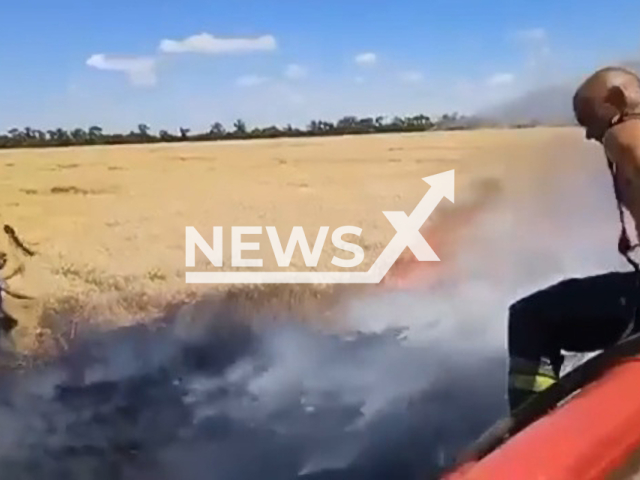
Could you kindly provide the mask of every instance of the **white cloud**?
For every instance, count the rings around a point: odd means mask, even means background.
[[[245,53],[263,51],[274,51],[277,47],[277,43],[275,38],[271,35],[265,35],[254,38],[218,38],[206,33],[201,33],[182,40],[177,40],[165,39],[160,42],[159,50],[165,53],[192,53],[215,54]]]
[[[378,59],[376,54],[371,52],[366,52],[368,53],[363,53],[356,55],[354,59],[355,63],[361,66],[372,66],[376,64]]]
[[[151,57],[120,56],[100,54],[94,54],[86,61],[86,65],[101,70],[124,72],[128,77],[132,84],[139,86],[152,86],[157,83],[156,66],[156,60]]]
[[[292,80],[296,80],[304,78],[308,75],[308,71],[305,67],[295,64],[289,64],[286,68],[284,73],[285,77]]]
[[[517,39],[522,41],[529,42],[545,42],[547,39],[547,31],[543,28],[532,28],[530,29],[525,29],[517,31],[515,35]]]
[[[269,79],[265,77],[257,75],[246,75],[239,77],[236,81],[236,85],[243,87],[251,87],[260,85],[266,83]]]
[[[504,86],[513,84],[515,80],[515,75],[511,73],[496,73],[487,79],[487,84],[490,86]]]
[[[424,76],[421,72],[415,71],[406,71],[399,74],[399,78],[402,82],[409,83],[420,83],[424,80]]]

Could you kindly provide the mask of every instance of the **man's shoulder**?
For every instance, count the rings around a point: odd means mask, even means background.
[[[633,154],[638,157],[637,161],[640,161],[640,118],[632,118],[610,129],[605,136],[603,142],[605,150],[612,160],[616,162],[618,156]]]

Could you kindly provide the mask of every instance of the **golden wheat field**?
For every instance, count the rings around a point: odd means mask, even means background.
[[[592,155],[593,147],[582,141],[580,131],[573,129],[540,128],[516,130],[491,130],[254,141],[0,151],[0,199],[2,222],[13,226],[25,243],[38,253],[31,259],[12,252],[5,237],[3,247],[12,254],[4,274],[22,262],[26,269],[8,282],[16,290],[37,297],[35,304],[7,299],[7,307],[32,324],[44,309],[57,309],[78,316],[125,322],[159,312],[168,305],[223,287],[185,284],[185,226],[193,226],[211,242],[213,225],[225,227],[224,242],[230,245],[230,226],[276,226],[285,245],[293,226],[302,225],[311,243],[321,226],[355,225],[363,229],[357,241],[365,249],[366,257],[359,269],[366,270],[396,232],[381,212],[389,210],[411,211],[429,188],[420,178],[453,169],[456,175],[456,202],[453,206],[445,199],[429,222],[457,223],[468,221],[454,216],[491,195],[518,196],[544,185],[550,168],[559,170],[555,159],[558,151]],[[264,258],[264,270],[278,269],[265,232],[260,252],[244,252],[246,258]],[[431,244],[445,262],[450,242],[445,229],[444,237]],[[327,247],[317,270],[337,269],[330,262],[334,251]],[[304,268],[302,255],[296,250],[290,269]],[[212,268],[204,255],[198,254],[198,271]],[[225,265],[229,266],[230,248],[225,248]]]

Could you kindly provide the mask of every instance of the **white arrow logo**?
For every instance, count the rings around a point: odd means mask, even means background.
[[[186,283],[247,283],[251,284],[266,283],[296,283],[341,284],[352,283],[371,284],[380,283],[404,250],[408,247],[419,261],[441,261],[421,234],[420,229],[444,197],[454,203],[454,169],[440,174],[422,178],[431,187],[408,217],[405,212],[398,211],[382,212],[396,230],[396,234],[376,261],[367,272],[186,272]]]

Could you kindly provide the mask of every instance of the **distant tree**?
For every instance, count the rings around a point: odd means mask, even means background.
[[[169,141],[171,140],[173,136],[166,130],[160,130],[159,133],[159,138],[163,141]]]
[[[353,116],[346,116],[337,121],[336,127],[337,129],[343,131],[348,131],[353,129],[357,126],[358,122],[357,117]]]
[[[271,126],[262,130],[260,133],[261,136],[266,137],[273,138],[280,137],[282,134],[281,130],[276,126]]]
[[[321,123],[320,121],[312,120],[307,127],[307,131],[314,133],[320,132],[321,131],[320,124]]]
[[[375,121],[372,117],[368,117],[366,118],[359,119],[356,121],[356,125],[358,128],[358,130],[365,131],[374,131],[375,129]]]
[[[218,137],[223,136],[226,132],[226,131],[223,125],[219,122],[214,122],[216,123],[212,124],[210,129],[209,134],[214,137]]]
[[[81,128],[76,128],[70,133],[71,137],[75,143],[82,143],[88,138],[88,134]]]
[[[266,127],[255,127],[249,131],[244,120],[238,119],[233,125],[233,129],[229,133],[220,122],[213,123],[208,131],[192,134],[189,128],[179,127],[179,135],[170,134],[167,130],[161,130],[158,138],[152,134],[148,125],[143,123],[139,124],[137,130],[125,134],[121,133],[105,134],[100,126],[90,126],[87,131],[80,127],[69,131],[60,128],[43,131],[28,126],[23,129],[11,128],[6,135],[0,135],[0,148],[7,148],[96,144],[119,144],[151,142],[157,139],[168,142],[173,141],[202,141],[214,139],[239,138],[267,138],[323,135],[344,134],[365,134],[379,132],[392,132],[466,129],[486,127],[490,128],[525,127],[537,126],[538,122],[534,121],[520,125],[503,124],[476,116],[466,117],[455,112],[442,114],[436,121],[423,114],[401,117],[388,117],[380,116],[360,118],[352,115],[345,116],[334,122],[318,119],[311,120],[303,130],[290,124],[283,128],[274,125]]]
[[[238,119],[234,124],[234,133],[237,135],[245,135],[247,132],[247,128],[246,124],[242,119]]]
[[[332,122],[324,121],[320,121],[319,123],[319,127],[322,132],[329,132],[335,130],[335,126]]]
[[[24,130],[24,138],[28,139],[32,139],[36,138],[35,135],[34,130],[30,127],[25,127]]]
[[[103,130],[101,127],[97,126],[91,126],[88,130],[88,138],[94,141],[100,140],[103,135]]]
[[[68,142],[71,138],[69,132],[61,128],[57,128],[59,129],[56,129],[56,135],[59,140],[64,142]]]
[[[412,120],[414,124],[415,125],[426,128],[431,127],[432,123],[429,117],[422,114],[413,117]]]
[[[391,130],[396,131],[400,131],[406,128],[406,124],[405,120],[397,116],[396,116],[391,120],[390,125]]]
[[[139,124],[138,126],[138,130],[139,134],[143,137],[147,137],[151,136],[149,134],[150,127],[148,125],[144,124]]]

